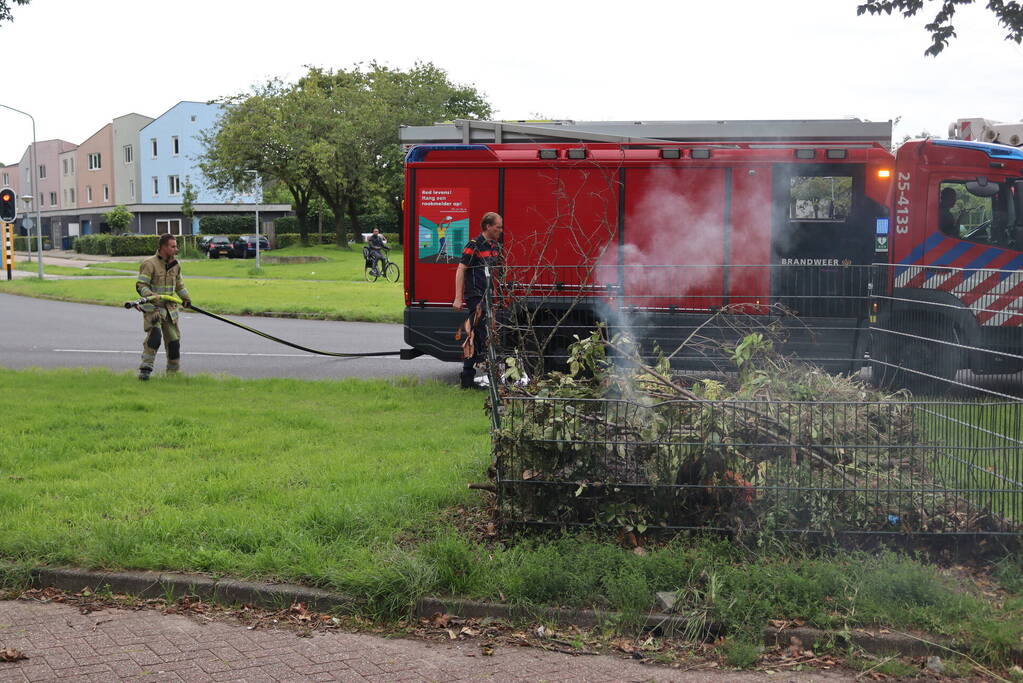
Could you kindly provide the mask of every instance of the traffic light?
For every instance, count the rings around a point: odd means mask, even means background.
[[[0,190],[0,221],[9,223],[14,222],[17,217],[16,194],[11,188],[4,188]]]

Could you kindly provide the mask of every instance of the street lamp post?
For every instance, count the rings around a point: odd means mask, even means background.
[[[0,107],[22,114],[30,118],[32,125],[32,144],[30,158],[32,167],[30,170],[31,190],[34,200],[37,194],[37,175],[38,171],[36,150],[37,146],[36,139],[36,129],[34,117],[26,112],[7,105],[0,104]],[[42,246],[43,242],[41,229],[40,204],[36,204],[36,217],[35,224],[37,235],[38,277],[42,280],[44,277],[42,257]],[[31,247],[29,251],[31,254]]]
[[[248,173],[253,174],[256,179],[256,183],[257,203],[255,209],[256,239],[256,257],[255,266],[257,270],[261,268],[260,251],[260,241],[261,229],[259,218],[259,210],[262,198],[262,183],[258,171],[251,169]]]

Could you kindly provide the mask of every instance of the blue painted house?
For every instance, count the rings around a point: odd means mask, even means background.
[[[202,215],[232,213],[253,213],[257,199],[254,195],[237,195],[219,192],[208,186],[199,165],[199,160],[204,151],[200,134],[215,127],[224,109],[220,104],[190,101],[181,101],[139,130],[137,147],[140,166],[140,203],[143,215],[141,231],[147,233],[198,234]],[[193,204],[196,215],[191,224],[186,224],[179,211],[187,182],[196,194]],[[261,204],[260,209],[261,220],[265,223],[290,212],[290,206]]]

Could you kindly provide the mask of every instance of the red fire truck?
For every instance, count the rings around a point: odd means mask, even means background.
[[[504,216],[507,275],[513,290],[550,324],[565,328],[548,352],[561,351],[573,334],[602,321],[613,329],[628,326],[642,340],[671,350],[718,311],[771,314],[777,303],[799,315],[779,321],[789,327],[786,351],[841,372],[855,369],[866,355],[944,378],[965,367],[978,373],[1013,372],[1023,368],[1023,230],[1023,151],[1009,146],[966,140],[922,140],[907,142],[891,155],[891,123],[828,121],[514,123],[466,121],[401,130],[406,145],[405,318],[406,358],[424,353],[447,361],[460,358],[453,333],[464,315],[452,310],[454,272],[462,245],[478,233],[482,214],[495,210]],[[890,336],[869,334],[872,326],[890,331]]]

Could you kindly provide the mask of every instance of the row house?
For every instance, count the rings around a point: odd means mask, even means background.
[[[145,234],[194,234],[199,232],[201,218],[206,215],[252,213],[257,200],[256,196],[237,196],[217,191],[207,186],[198,162],[203,150],[201,133],[215,126],[222,112],[221,104],[182,101],[157,118],[131,113],[115,118],[77,146],[61,139],[37,142],[36,187],[31,209],[34,215],[38,201],[43,232],[58,246],[64,237],[110,231],[103,215],[118,205],[123,205],[136,216],[130,232]],[[0,167],[4,183],[19,192],[32,192],[30,144],[18,165]],[[260,216],[266,224],[292,211],[289,204],[260,204]],[[194,193],[194,218],[190,221],[180,213],[185,191],[189,186]]]

